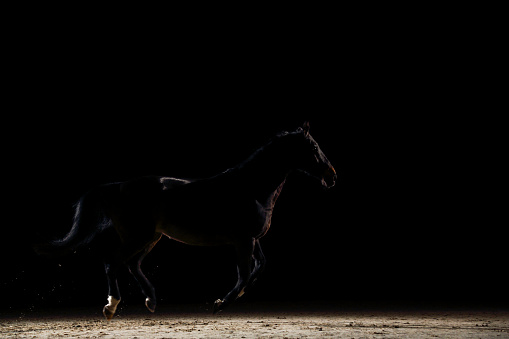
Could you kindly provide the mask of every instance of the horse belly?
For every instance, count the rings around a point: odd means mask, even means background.
[[[209,246],[233,243],[237,237],[235,230],[231,227],[224,224],[216,224],[209,221],[195,222],[193,217],[188,220],[179,222],[162,222],[156,226],[157,231],[162,233],[174,240],[191,245],[205,246]]]
[[[253,213],[249,213],[245,207],[230,208],[226,211],[218,209],[201,209],[197,211],[186,212],[185,210],[174,211],[174,213],[168,213],[161,219],[157,226],[158,231],[173,239],[187,244],[208,246],[211,245],[234,244],[238,239],[245,238],[258,238],[266,233],[270,224],[270,218],[260,218],[260,216]]]
[[[177,189],[167,191],[157,209],[159,213],[157,230],[175,240],[194,245],[213,245],[234,243],[243,238],[254,238],[266,233],[270,220],[271,211],[267,212],[267,209],[251,197],[216,187],[196,187],[189,184]]]

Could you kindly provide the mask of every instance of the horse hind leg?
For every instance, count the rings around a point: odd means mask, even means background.
[[[107,301],[108,299],[108,304],[105,305],[103,309],[103,314],[106,318],[107,320],[111,320],[116,312],[117,307],[120,302],[120,299],[116,299],[116,298],[110,295],[109,295]]]
[[[103,309],[103,313],[107,320],[111,320],[116,312],[118,304],[120,303],[121,298],[118,286],[117,278],[118,264],[109,263],[105,263],[105,268],[108,284],[108,304],[105,305]]]

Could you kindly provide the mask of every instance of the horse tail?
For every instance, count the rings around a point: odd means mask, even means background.
[[[68,233],[64,238],[47,243],[34,246],[34,250],[40,255],[55,256],[59,256],[69,254],[87,245],[94,239],[96,235],[112,225],[110,214],[113,207],[118,198],[120,183],[113,183],[99,186],[83,195],[74,206],[75,210],[72,227]]]

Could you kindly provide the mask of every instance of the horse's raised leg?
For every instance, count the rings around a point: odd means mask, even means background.
[[[240,296],[244,293],[243,291],[249,281],[251,273],[252,262],[252,258],[255,245],[255,239],[251,239],[245,242],[241,242],[236,245],[237,263],[238,276],[238,280],[234,288],[225,296],[223,300],[218,299],[214,304],[213,311],[214,314],[222,310],[236,300]]]
[[[160,234],[156,234],[152,242],[143,250],[130,259],[128,263],[128,267],[130,272],[134,277],[140,286],[142,291],[146,298],[145,302],[146,308],[151,312],[155,312],[156,302],[155,290],[153,286],[143,273],[141,269],[141,262],[145,257],[152,249],[160,239],[162,235]]]
[[[244,293],[251,289],[254,284],[259,276],[263,271],[265,267],[266,263],[266,260],[261,248],[259,241],[260,240],[256,240],[253,254],[253,258],[255,262],[254,268],[252,272],[247,285],[244,290]],[[242,294],[238,296],[242,296]]]
[[[119,265],[115,263],[105,263],[105,268],[108,284],[108,304],[105,305],[103,309],[103,313],[107,320],[111,320],[115,313],[118,305],[121,299],[117,281],[117,273]]]

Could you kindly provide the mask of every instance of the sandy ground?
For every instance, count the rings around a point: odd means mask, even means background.
[[[371,310],[326,308],[310,310],[303,307],[287,307],[283,309],[276,307],[252,307],[245,305],[215,316],[203,309],[162,308],[153,315],[140,309],[132,310],[120,310],[113,320],[105,321],[97,310],[54,310],[50,313],[38,311],[28,314],[1,316],[0,321],[0,338],[7,338],[210,338],[314,338],[322,337],[345,338],[400,338],[404,337],[421,338],[509,338],[509,310],[492,309],[462,310],[393,310],[379,309]]]

